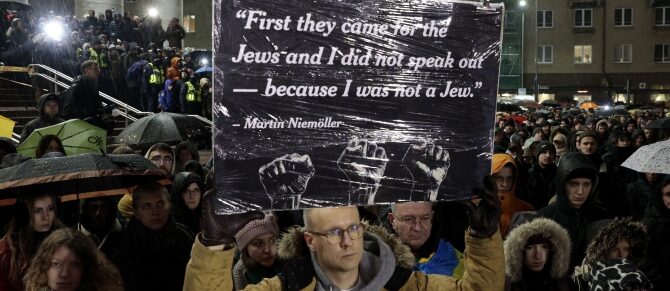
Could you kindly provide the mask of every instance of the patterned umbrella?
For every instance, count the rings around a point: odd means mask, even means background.
[[[670,140],[665,140],[641,147],[628,158],[621,166],[623,166],[639,172],[670,174]]]
[[[48,192],[61,196],[61,201],[66,201],[94,197],[125,194],[130,193],[133,187],[152,180],[157,181],[165,178],[154,164],[140,155],[106,155],[89,153],[63,157],[32,159],[18,165],[0,170],[0,206],[13,204],[18,195]]]

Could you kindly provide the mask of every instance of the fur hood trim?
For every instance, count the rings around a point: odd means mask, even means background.
[[[566,275],[569,267],[571,251],[571,243],[570,238],[566,230],[558,224],[552,220],[544,218],[538,218],[520,225],[511,231],[504,242],[504,250],[506,263],[505,270],[507,276],[509,276],[512,282],[518,282],[522,280],[522,275],[524,256],[524,252],[528,239],[536,235],[541,235],[545,238],[549,239],[552,248],[550,272],[551,278],[557,279]]]
[[[409,247],[402,243],[399,238],[387,232],[382,226],[370,225],[366,222],[364,222],[366,228],[364,236],[364,249],[373,253],[378,254],[378,248],[377,239],[379,239],[388,245],[394,254],[397,266],[408,269],[413,269],[416,261]],[[295,226],[288,229],[282,236],[279,242],[278,254],[281,259],[288,260],[310,258],[311,254],[304,238],[304,227]]]
[[[589,264],[606,259],[606,257],[611,249],[616,246],[620,237],[624,237],[629,240],[631,253],[628,260],[632,261],[635,265],[640,266],[645,255],[645,250],[647,243],[647,231],[645,226],[641,223],[633,220],[632,217],[613,220],[602,228],[591,241],[588,246],[586,252],[585,263]]]

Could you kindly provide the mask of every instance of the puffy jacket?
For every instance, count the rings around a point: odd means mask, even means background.
[[[391,236],[381,238],[371,233],[366,231],[365,238],[366,251],[376,253],[380,243],[385,244],[391,247],[398,263],[393,274],[382,290],[398,290],[402,291],[417,290],[488,290],[497,291],[503,289],[504,283],[502,243],[499,231],[490,238],[477,238],[467,235],[466,240],[465,261],[465,272],[462,280],[457,280],[451,277],[443,275],[429,275],[419,272],[413,272],[410,265],[414,260],[409,252],[409,248],[401,243],[398,239]],[[184,290],[212,291],[217,290],[225,291],[232,290],[233,286],[231,271],[235,248],[224,250],[220,247],[205,247],[197,238],[191,253],[191,259],[187,267],[184,286]],[[250,285],[243,290],[315,290],[317,281],[308,249],[304,241],[302,229],[297,228],[283,237],[280,243],[280,256],[289,256],[287,266],[281,275],[266,279],[256,285]]]

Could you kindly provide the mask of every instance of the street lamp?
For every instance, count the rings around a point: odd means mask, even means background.
[[[519,6],[521,7],[525,7],[527,5],[527,1],[525,0],[520,0],[519,2]]]
[[[156,17],[158,14],[158,12],[156,8],[152,7],[148,9],[148,15],[151,17]]]

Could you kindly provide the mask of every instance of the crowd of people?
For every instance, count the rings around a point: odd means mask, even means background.
[[[266,289],[287,288],[326,290],[377,290],[383,288],[405,290],[598,290],[665,290],[670,288],[667,247],[670,243],[670,177],[656,173],[638,173],[619,165],[639,147],[669,138],[668,131],[646,129],[647,123],[663,115],[640,112],[638,116],[597,117],[593,112],[575,109],[558,109],[546,114],[499,113],[495,133],[491,175],[484,178],[485,187],[474,193],[483,199],[476,205],[471,202],[414,202],[380,206],[330,208],[214,216],[213,171],[210,165],[201,165],[197,147],[188,140],[174,147],[160,143],[149,148],[144,154],[172,183],[148,182],[137,187],[132,194],[84,199],[76,204],[59,202],[58,195],[47,191],[18,199],[0,244],[0,290],[38,290],[46,285],[53,290],[89,290],[65,287],[86,285],[98,290],[240,290],[251,285]],[[38,158],[58,158],[66,155],[57,137],[51,136],[38,149]],[[2,168],[25,162],[6,139],[2,144]],[[113,154],[138,154],[131,147],[119,146]],[[105,270],[104,275],[88,272],[91,265]],[[59,100],[45,94],[43,104]]]
[[[109,10],[98,16],[93,9],[83,21],[73,17],[50,14],[37,19],[29,12],[4,10],[1,15],[0,28],[3,32],[0,41],[0,62],[9,65],[26,67],[30,63],[44,64],[76,79],[73,84],[99,90],[145,112],[170,112],[194,114],[211,117],[211,81],[204,75],[197,75],[195,71],[201,66],[210,64],[191,59],[192,49],[185,50],[182,46],[182,41],[185,37],[185,31],[177,18],[171,18],[165,30],[159,16],[137,17],[127,12],[122,15]],[[95,61],[98,71],[94,79],[85,73],[81,65],[87,61]],[[37,91],[52,89],[44,80],[34,79],[33,84]]]

